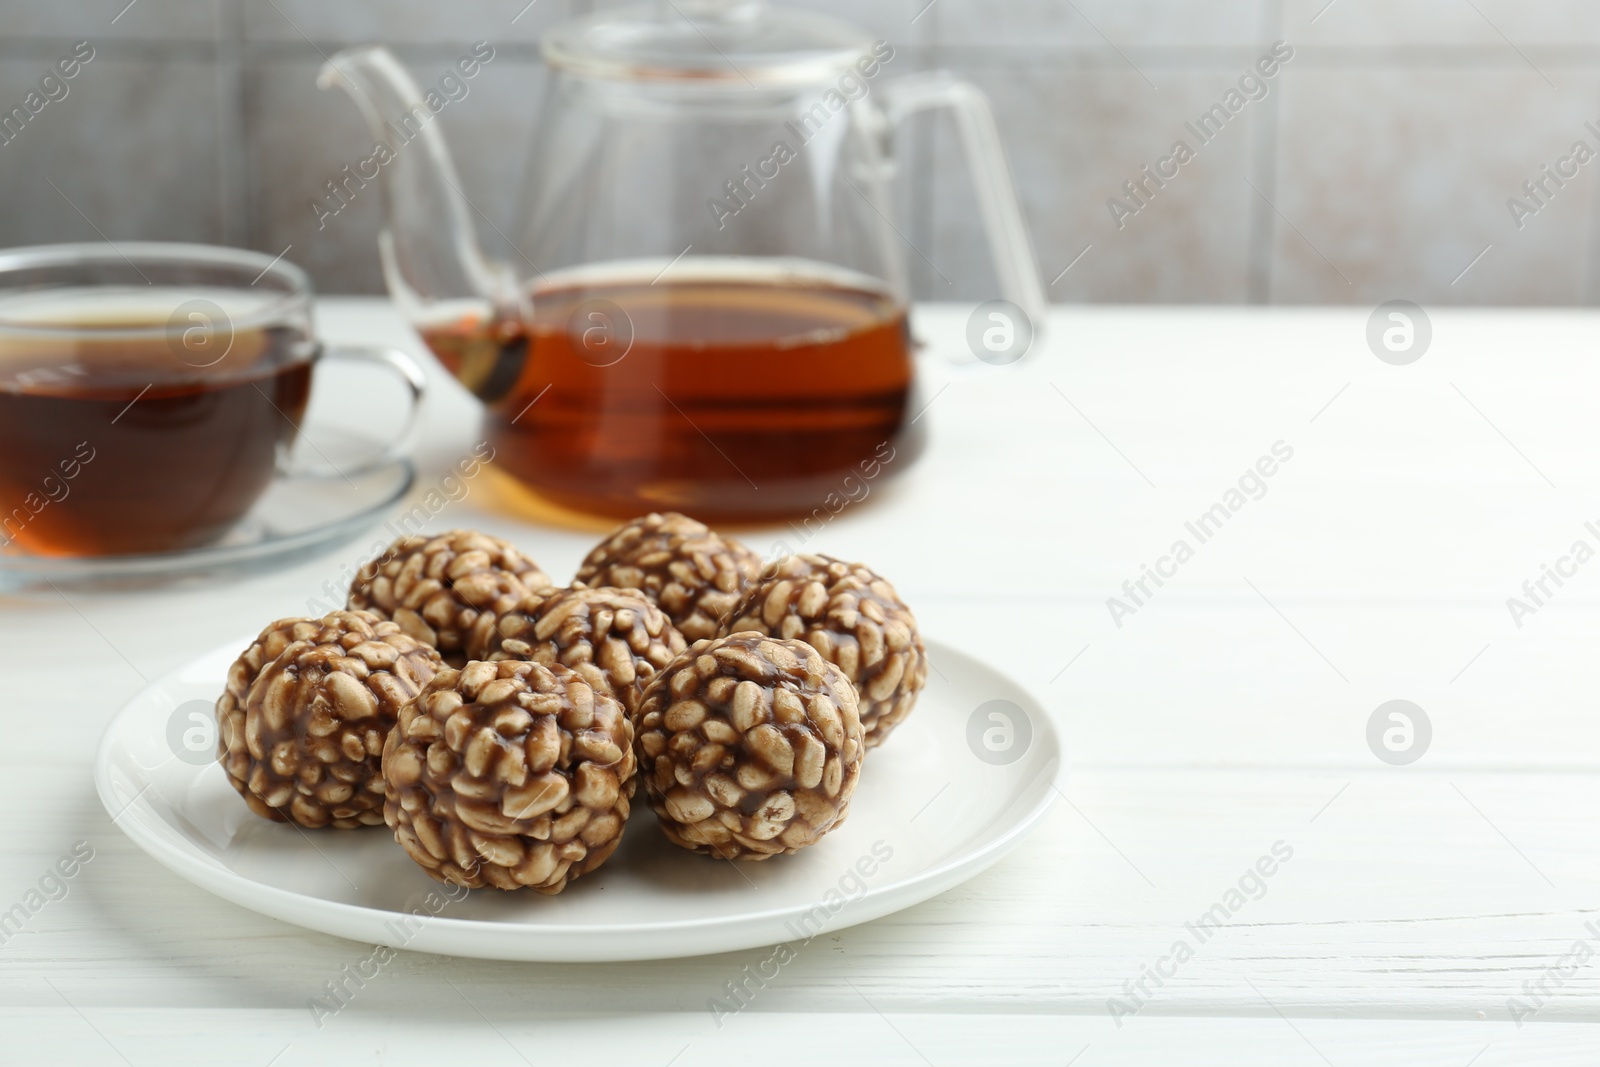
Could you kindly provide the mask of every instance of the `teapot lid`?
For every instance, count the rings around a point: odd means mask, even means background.
[[[864,32],[837,20],[810,12],[772,6],[765,0],[662,0],[615,9],[563,23],[546,32],[540,40],[542,55],[552,67],[590,76],[631,80],[691,80],[701,84],[725,84],[731,88],[814,82],[832,77],[871,50],[874,42]]]

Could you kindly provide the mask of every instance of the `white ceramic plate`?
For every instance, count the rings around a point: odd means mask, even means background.
[[[816,934],[871,920],[931,898],[986,869],[1017,844],[1056,798],[1061,748],[1047,713],[1023,688],[987,666],[943,644],[929,642],[930,679],[916,709],[883,747],[869,751],[848,821],[810,849],[758,863],[737,863],[689,854],[666,841],[647,806],[638,804],[621,846],[607,864],[554,897],[487,889],[468,892],[431,881],[384,829],[305,831],[251,814],[214,761],[212,707],[230,663],[250,639],[241,638],[154,682],[119,711],[105,731],[96,759],[96,789],[115,823],[158,862],[218,896],[290,923],[365,943],[469,957],[545,961],[606,961],[672,958],[803,941]]]

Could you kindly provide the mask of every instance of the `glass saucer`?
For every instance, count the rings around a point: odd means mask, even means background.
[[[140,588],[183,580],[264,570],[306,558],[311,553],[347,542],[376,523],[414,484],[416,472],[410,460],[402,458],[341,477],[279,476],[241,521],[219,540],[201,547],[159,554],[88,557],[51,557],[32,554],[12,544],[0,549],[0,592],[53,587],[87,589]]]

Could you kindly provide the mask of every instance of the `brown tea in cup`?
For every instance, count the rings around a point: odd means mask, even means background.
[[[423,389],[423,374],[404,353],[361,348],[321,349],[312,333],[310,281],[292,264],[257,253],[191,244],[58,245],[0,252],[0,553],[63,556],[141,555],[179,551],[216,542],[238,523],[277,476],[344,478],[392,461],[405,449]],[[310,399],[314,365],[324,358],[382,363],[405,379],[412,393],[411,417],[401,438],[366,466],[291,468],[287,460]]]
[[[312,361],[292,329],[269,326],[235,333],[231,351],[216,364],[196,367],[173,356],[163,316],[153,321],[89,322],[66,344],[0,337],[0,508],[0,536],[40,555],[106,555],[171,551],[205,544],[219,537],[245,513],[277,473],[280,455],[292,444],[311,391]]]

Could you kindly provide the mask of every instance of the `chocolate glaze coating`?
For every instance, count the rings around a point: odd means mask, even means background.
[[[865,753],[856,692],[843,673],[808,645],[747,632],[697,643],[649,685],[640,706],[637,751],[649,801],[667,838],[688,850],[726,858],[760,860],[808,846],[844,821]]]
[[[634,787],[633,729],[621,703],[565,667],[509,660],[496,662],[471,661],[461,671],[446,667],[402,712],[384,750],[383,775],[387,788],[383,817],[409,855],[434,879],[469,887],[530,888],[552,895],[605,862],[620,842]]]
[[[889,582],[864,565],[820,555],[794,555],[767,568],[723,622],[723,632],[753,631],[808,643],[845,672],[860,694],[860,711],[868,748],[881,744],[913,708],[927,678],[926,652],[915,618]]]
[[[217,702],[218,756],[230,780],[256,815],[309,827],[351,828],[382,823],[383,782],[378,768],[383,745],[402,705],[414,697],[443,665],[435,649],[402,632],[397,624],[364,611],[337,611],[318,619],[286,619],[270,624],[230,668],[224,694]]]

